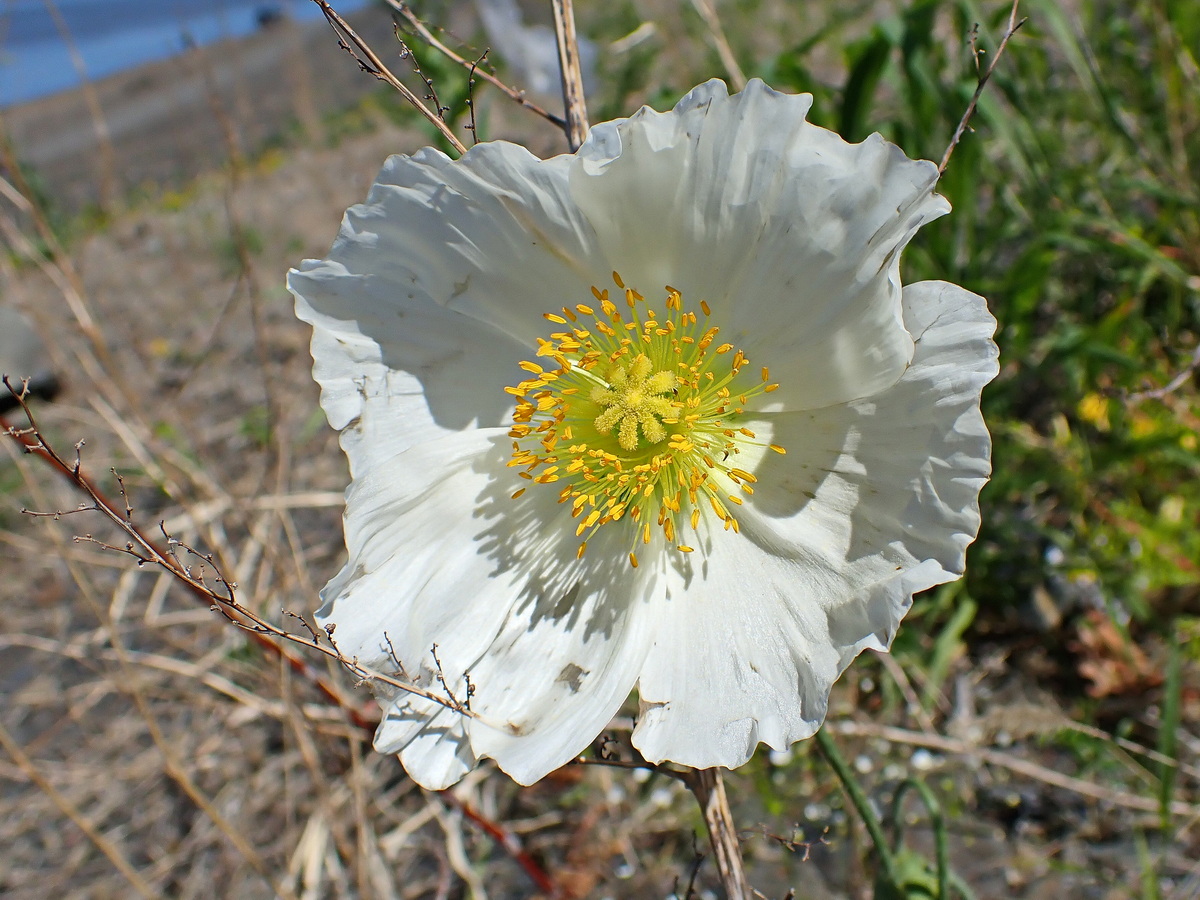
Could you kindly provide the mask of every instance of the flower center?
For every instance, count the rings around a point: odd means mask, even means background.
[[[531,377],[504,389],[518,399],[509,436],[513,439],[512,466],[523,479],[540,484],[561,483],[559,502],[571,504],[582,557],[589,537],[600,527],[624,520],[632,523],[631,545],[648,544],[657,529],[680,552],[693,552],[680,535],[686,525],[695,533],[710,509],[726,530],[738,531],[739,523],[727,504],[742,505],[742,494],[753,494],[756,477],[736,464],[744,449],[766,447],[783,454],[784,447],[759,442],[756,433],[737,423],[755,398],[778,389],[763,366],[757,379],[742,374],[750,364],[744,353],[728,343],[715,344],[720,328],[710,323],[711,309],[701,301],[702,317],[683,308],[681,292],[667,286],[664,315],[659,316],[638,292],[626,287],[614,271],[616,287],[623,290],[626,310],[620,309],[605,290],[591,288],[600,310],[583,304],[544,316],[564,329],[538,341],[537,357],[553,362],[553,368],[529,360],[519,364]],[[636,553],[630,549],[630,564],[638,566]]]
[[[678,380],[672,372],[663,369],[651,375],[654,365],[646,355],[640,354],[628,364],[618,360],[614,362],[608,376],[608,388],[598,384],[591,392],[591,400],[606,409],[593,422],[598,433],[606,435],[612,432],[614,426],[619,426],[619,445],[626,451],[635,451],[639,448],[638,433],[640,429],[647,444],[658,444],[667,438],[667,432],[661,420],[673,421],[674,411],[670,401],[662,395],[675,391]]]

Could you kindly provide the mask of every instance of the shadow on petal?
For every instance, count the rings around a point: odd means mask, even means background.
[[[511,473],[511,477],[495,476],[478,496],[474,517],[488,525],[471,537],[481,553],[494,563],[493,577],[506,576],[520,585],[513,612],[528,617],[531,628],[544,620],[554,620],[566,628],[583,628],[585,637],[596,633],[611,636],[614,623],[635,603],[648,602],[654,595],[667,562],[656,543],[647,548],[646,565],[631,567],[628,557],[638,534],[625,520],[599,527],[582,556],[577,555],[582,537],[575,535],[579,519],[571,516],[571,505],[558,502],[559,488],[553,484],[537,484],[517,477],[514,469],[506,468],[512,452],[507,438],[497,437],[493,449],[475,463],[479,472]],[[590,605],[576,602],[580,596],[596,597]],[[519,486],[527,488],[526,493],[514,499],[512,495]],[[591,610],[588,621],[579,620],[583,608]]]

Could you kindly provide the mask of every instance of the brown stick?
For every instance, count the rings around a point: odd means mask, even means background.
[[[472,76],[477,75],[503,92],[511,99],[526,109],[543,118],[560,128],[566,129],[565,119],[549,112],[526,98],[525,93],[507,85],[490,72],[478,67],[479,60],[468,60],[455,52],[436,37],[420,18],[416,16],[408,6],[400,0],[384,0],[388,5],[405,19],[419,37],[430,46],[458,65],[470,71]]]
[[[312,0],[318,5],[339,38],[339,43],[359,64],[365,71],[394,88],[436,128],[459,155],[465,154],[467,149],[457,138],[438,112],[431,110],[387,68],[371,48],[332,7],[327,0]]]
[[[735,89],[740,91],[745,88],[747,81],[745,74],[739,65],[729,43],[712,0],[691,0],[693,7],[704,21],[722,64]]]
[[[589,128],[573,9],[573,0],[552,0],[562,80],[562,85],[566,125],[565,130],[570,150],[576,152],[586,138]]]
[[[85,835],[109,860],[140,896],[149,900],[159,895],[141,876],[121,853],[117,846],[104,835],[85,814],[60,792],[41,773],[31,758],[27,755],[7,729],[0,722],[0,747],[6,751],[23,774],[49,798],[61,812],[73,821]]]
[[[690,770],[681,776],[700,804],[719,873],[728,900],[750,900],[752,895],[744,872],[737,830],[729,807],[720,768]]]
[[[1016,20],[1020,0],[1013,0],[1008,25],[992,59],[986,70],[979,76],[976,89],[955,131],[938,167],[939,176],[944,174],[953,152],[967,129],[985,87],[1009,41],[1019,28],[1026,22],[1027,18]]]
[[[977,746],[967,741],[888,726],[848,721],[841,721],[836,723],[827,723],[826,728],[839,734],[876,738],[895,743],[924,747],[940,752],[968,757],[1065,790],[1120,807],[1148,813],[1159,812],[1162,808],[1158,799],[1134,794],[1054,770],[1012,754],[986,747]],[[1194,820],[1200,816],[1200,805],[1171,800],[1167,810],[1172,814]],[[1065,723],[1063,727],[1071,727],[1070,723]]]
[[[95,508],[115,523],[149,555],[150,560],[170,573],[202,602],[211,603],[220,599],[185,572],[171,553],[153,541],[121,511],[121,507],[105,495],[78,466],[67,463],[43,439],[23,397],[19,397],[23,410],[31,424],[29,429],[18,429],[0,415],[0,431],[17,441],[25,451],[39,458],[90,498]],[[292,669],[310,682],[329,702],[345,711],[349,719],[357,726],[366,730],[373,729],[376,723],[369,714],[356,708],[323,678],[310,664],[262,634],[249,629],[250,636],[260,647],[284,659]]]
[[[99,154],[99,168],[100,208],[110,213],[117,198],[116,157],[107,122],[94,85],[87,71],[85,63],[68,25],[54,0],[43,0],[43,4],[53,20],[60,37],[63,41],[80,82],[80,87],[90,116],[97,141]]]

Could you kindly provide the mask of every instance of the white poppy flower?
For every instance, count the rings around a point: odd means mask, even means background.
[[[385,713],[374,742],[428,789],[449,787],[486,756],[521,783],[533,782],[583,751],[635,689],[641,705],[632,742],[647,759],[701,767],[741,765],[761,741],[781,750],[820,727],[833,681],[863,648],[886,649],[915,592],[958,577],[979,524],[978,494],[990,471],[990,441],[979,411],[980,390],[997,372],[993,321],[983,299],[947,282],[900,285],[899,253],[920,226],[950,210],[934,190],[937,171],[874,135],[856,146],[804,120],[812,98],[779,94],[757,81],[733,97],[715,80],[694,89],[668,114],[649,110],[595,127],[579,152],[542,161],[512,143],[481,143],[455,162],[433,149],[388,159],[365,204],[350,209],[330,255],[289,274],[299,317],[314,327],[312,350],[324,408],[351,463],[344,528],[350,561],[325,589],[320,614],[345,656],[470,704],[470,717],[409,693],[381,690]]]

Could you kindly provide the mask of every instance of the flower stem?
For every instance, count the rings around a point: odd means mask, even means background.
[[[848,797],[864,822],[876,851],[884,877],[889,884],[897,884],[893,855],[884,833],[882,825],[871,804],[869,799],[825,728],[817,730],[814,738],[821,751],[839,779]]]
[[[682,775],[684,781],[696,798],[703,812],[706,826],[727,900],[750,900],[752,895],[743,868],[740,845],[735,824],[729,807],[720,768],[689,770]]]

